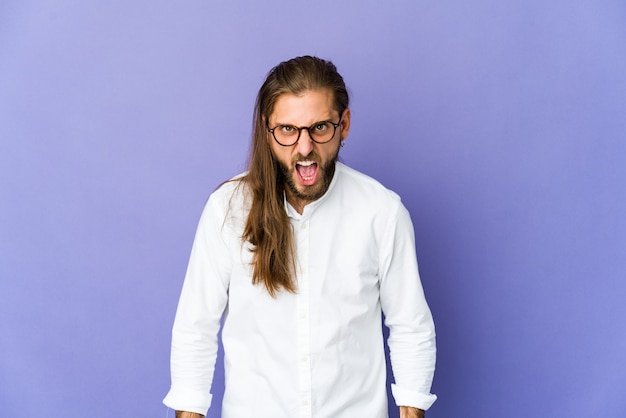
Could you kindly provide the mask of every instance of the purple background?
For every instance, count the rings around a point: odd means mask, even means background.
[[[161,400],[168,389],[170,331],[196,224],[207,195],[221,182],[245,168],[254,97],[268,70],[280,61],[305,53],[333,59],[352,91],[353,130],[342,154],[344,162],[378,179],[401,195],[414,220],[423,282],[437,324],[439,356],[433,391],[440,396],[428,417],[623,417],[626,409],[626,2],[614,0],[540,0],[286,2],[282,1],[44,1],[2,0],[0,7],[0,412],[1,416],[126,417],[165,417]],[[219,417],[219,404],[209,414]]]

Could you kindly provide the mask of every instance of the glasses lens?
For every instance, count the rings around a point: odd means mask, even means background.
[[[331,140],[334,134],[334,125],[329,122],[320,122],[315,124],[309,128],[309,132],[313,139],[317,142],[326,142]]]
[[[288,125],[278,125],[273,131],[274,136],[278,142],[282,145],[292,145],[296,143],[298,139],[299,130],[296,127]]]

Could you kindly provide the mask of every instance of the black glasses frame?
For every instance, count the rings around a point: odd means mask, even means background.
[[[339,127],[342,121],[342,117],[340,117],[339,122],[335,123],[329,120],[316,122],[309,126],[298,127],[291,125],[278,125],[271,129],[268,124],[267,126],[268,132],[272,133],[274,140],[281,146],[287,147],[295,145],[299,140],[301,136],[302,130],[307,130],[309,136],[312,141],[318,144],[324,144],[330,142],[335,136],[337,127]],[[298,130],[298,134],[295,141],[289,144],[284,144],[279,141],[276,137],[275,133],[275,129],[282,126],[290,126]],[[314,127],[321,123],[329,123],[333,125],[333,133],[328,140],[324,141],[318,141],[311,135],[311,131]]]

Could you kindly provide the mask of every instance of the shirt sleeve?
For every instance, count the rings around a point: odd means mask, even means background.
[[[218,347],[218,333],[223,313],[227,303],[230,272],[230,258],[227,239],[225,237],[225,210],[214,194],[207,203],[198,225],[172,331],[171,360],[171,388],[163,401],[165,405],[175,410],[181,410],[206,415],[212,399],[211,389]]]
[[[434,373],[436,357],[435,330],[432,316],[426,301],[419,275],[415,249],[415,242],[413,226],[408,211],[398,200],[396,213],[390,217],[385,236],[381,243],[380,295],[386,325],[390,330],[388,341],[391,363],[395,382],[391,387],[393,396],[398,406],[408,406],[426,410],[434,403],[437,397],[430,393]]]

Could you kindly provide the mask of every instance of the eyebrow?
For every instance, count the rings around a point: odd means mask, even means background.
[[[325,122],[330,122],[335,123],[332,117],[328,117],[330,118],[316,120],[316,121],[311,124],[307,125],[297,125],[293,123],[288,123],[278,122],[273,126],[290,126],[299,127],[304,126],[309,127],[316,124],[316,123]]]

